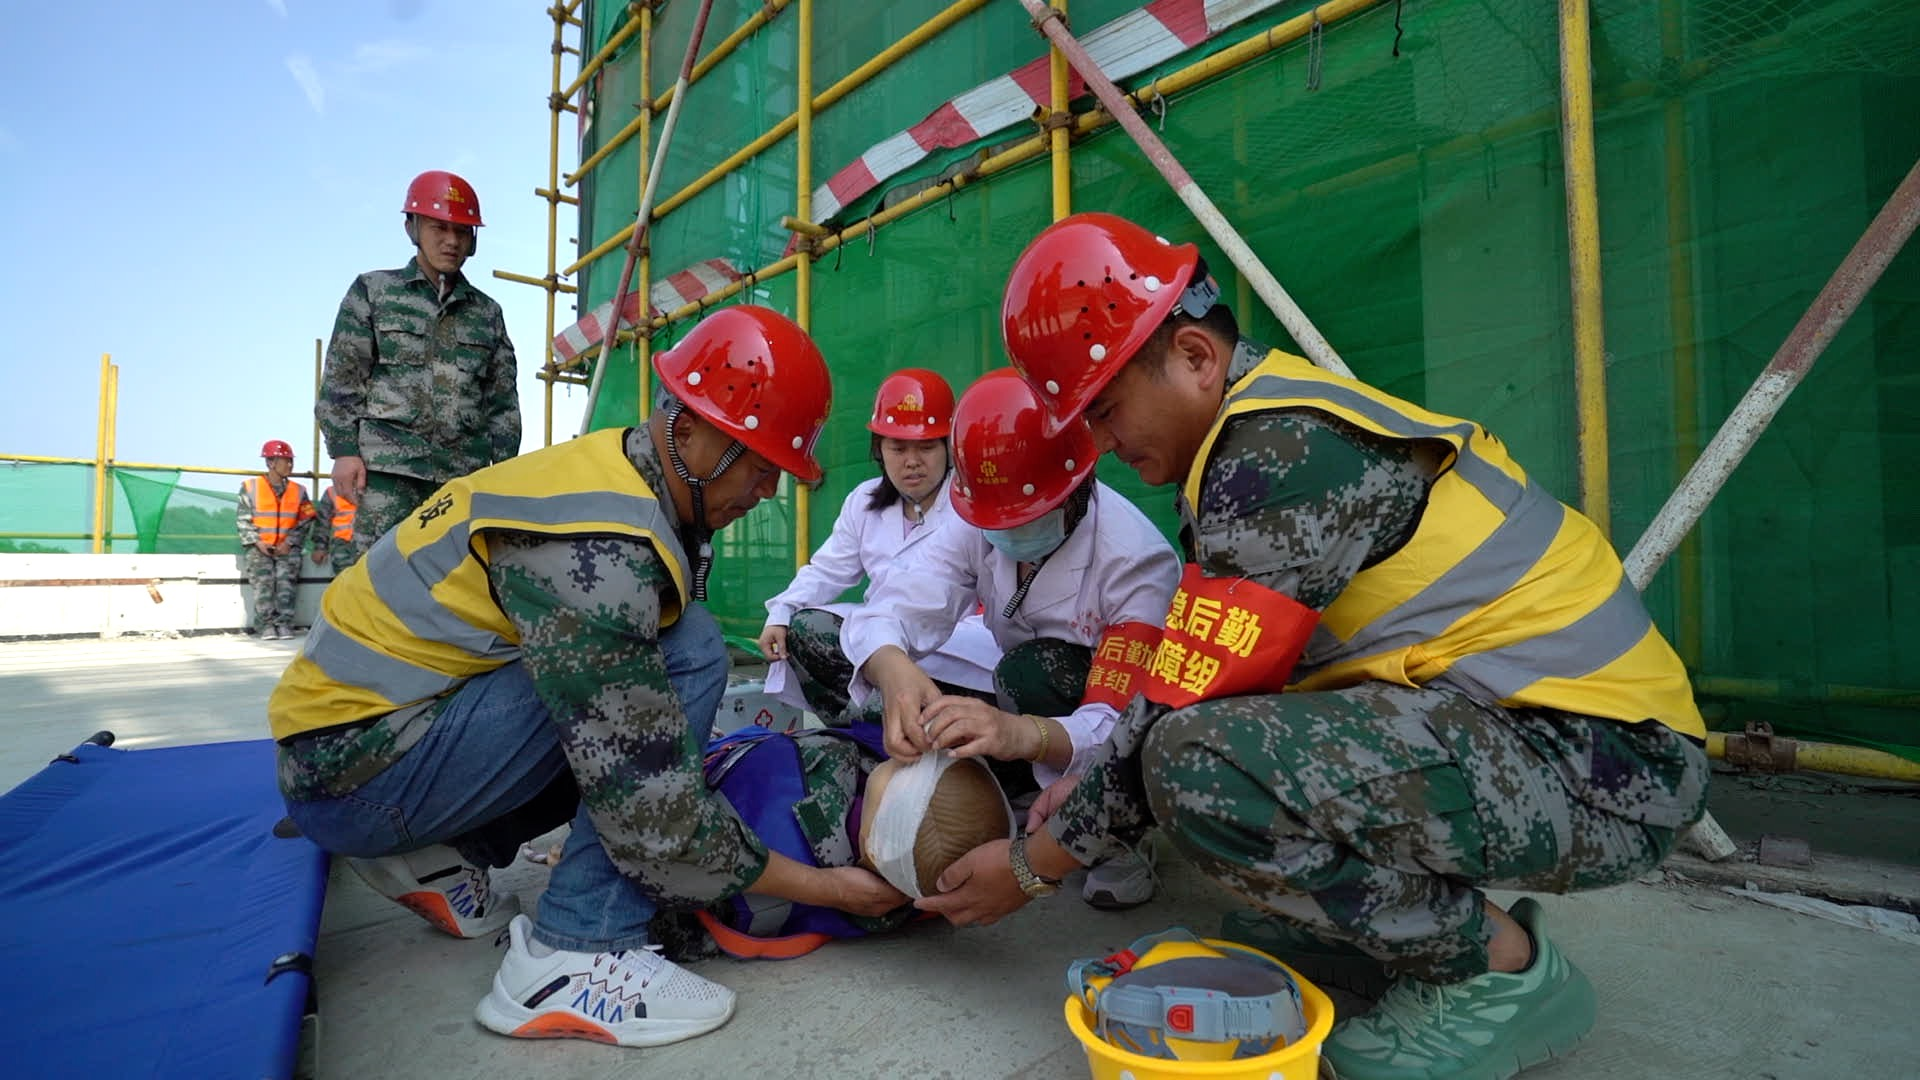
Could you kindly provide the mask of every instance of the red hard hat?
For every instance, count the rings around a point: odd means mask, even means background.
[[[1006,529],[1029,523],[1062,503],[1092,471],[1098,455],[1085,420],[1074,418],[1051,437],[1043,432],[1045,413],[1034,391],[1013,368],[1002,368],[982,376],[962,396],[956,408],[954,460],[956,473],[950,497],[960,517],[981,529]]]
[[[291,459],[295,456],[290,444],[282,440],[268,440],[263,445],[261,452],[262,458],[269,458],[282,457]]]
[[[455,174],[440,170],[431,170],[419,174],[408,186],[403,212],[432,218],[457,224],[477,227],[483,225],[477,195],[469,183]]]
[[[721,309],[702,320],[676,346],[653,356],[653,367],[664,385],[690,409],[726,432],[766,460],[806,482],[819,480],[823,474],[813,450],[830,408],[831,386],[826,364],[813,340],[795,322],[766,307],[742,305]]]
[[[1106,213],[1079,213],[1060,220],[1041,232],[1018,258],[1010,274],[1003,301],[1003,335],[1009,359],[1040,395],[1048,413],[1048,432],[1055,432],[1079,414],[1172,312],[1200,262],[1199,250],[1192,244],[1176,245],[1122,218]]]
[[[945,438],[951,432],[955,396],[945,379],[932,370],[907,367],[884,378],[877,392],[872,416],[867,426],[873,434],[901,439],[922,440]]]

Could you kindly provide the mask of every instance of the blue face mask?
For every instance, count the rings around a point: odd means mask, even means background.
[[[1031,522],[1006,530],[983,530],[990,544],[1017,562],[1036,562],[1060,547],[1066,538],[1065,507],[1058,507]]]

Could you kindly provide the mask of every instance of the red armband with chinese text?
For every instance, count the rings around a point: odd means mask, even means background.
[[[1188,563],[1171,601],[1165,629],[1141,688],[1147,698],[1175,709],[1212,698],[1255,693],[1282,692],[1319,619],[1319,613],[1293,599],[1243,578],[1206,577],[1196,563]]]
[[[1108,627],[1092,651],[1092,662],[1081,704],[1100,703],[1122,710],[1142,688],[1161,635],[1160,628],[1141,622],[1129,622]]]

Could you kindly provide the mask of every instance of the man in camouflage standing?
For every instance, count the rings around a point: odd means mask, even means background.
[[[1257,907],[1229,917],[1226,933],[1269,949],[1313,978],[1382,993],[1372,1011],[1338,1023],[1323,1049],[1343,1080],[1498,1080],[1569,1049],[1595,1024],[1594,988],[1547,937],[1533,899],[1501,910],[1482,886],[1564,892],[1622,883],[1656,865],[1706,805],[1705,731],[1685,673],[1595,525],[1539,488],[1479,424],[1438,414],[1241,337],[1194,245],[1175,245],[1111,214],[1078,214],[1048,227],[1014,265],[1002,310],[1009,354],[1060,424],[1088,422],[1096,440],[1152,484],[1176,483],[1188,564],[1145,684],[1079,782],[1063,781],[1035,804],[1032,836],[977,848],[941,880],[959,891],[920,902],[962,924],[991,922],[1155,824],[1208,876]]]
[[[714,533],[775,492],[783,470],[811,483],[822,474],[813,450],[830,405],[826,365],[804,330],[772,310],[743,304],[711,314],[653,364],[670,402],[641,427],[599,431],[456,479],[436,491],[329,586],[314,630],[267,703],[288,813],[311,841],[348,859],[367,882],[457,937],[489,937],[505,924],[509,948],[476,1017],[488,1029],[521,1038],[574,1037],[634,1047],[675,1041],[713,1030],[732,1016],[735,995],[647,950],[657,907],[697,907],[747,891],[872,916],[903,906],[907,898],[863,868],[807,866],[770,850],[704,782],[703,753],[728,674],[719,624],[702,604]],[[514,915],[515,901],[492,894],[486,867],[510,865],[522,843],[569,821],[572,829],[533,919]]]
[[[421,173],[409,186],[403,208],[406,233],[417,255],[400,269],[372,271],[358,276],[342,301],[328,350],[315,413],[333,463],[333,486],[356,503],[355,550],[363,552],[444,482],[516,455],[522,438],[514,355],[499,304],[473,286],[460,271],[476,246],[476,229],[482,225],[477,195],[463,178],[438,170]]]
[[[268,440],[261,449],[267,472],[246,481],[240,488],[236,519],[245,566],[253,592],[253,627],[263,640],[292,638],[302,542],[316,514],[303,485],[291,480],[293,450],[284,440]]]
[[[354,525],[357,514],[357,505],[343,495],[337,487],[330,485],[314,505],[316,516],[310,535],[311,559],[316,566],[331,562],[332,570],[336,576],[358,558],[359,552],[354,543]]]

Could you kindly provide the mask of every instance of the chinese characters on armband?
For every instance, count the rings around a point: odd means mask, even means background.
[[[1207,578],[1196,563],[1188,563],[1170,604],[1165,628],[1140,689],[1150,700],[1176,708],[1213,698],[1258,693],[1277,693],[1283,691],[1319,618],[1318,613],[1295,600],[1243,578]]]

